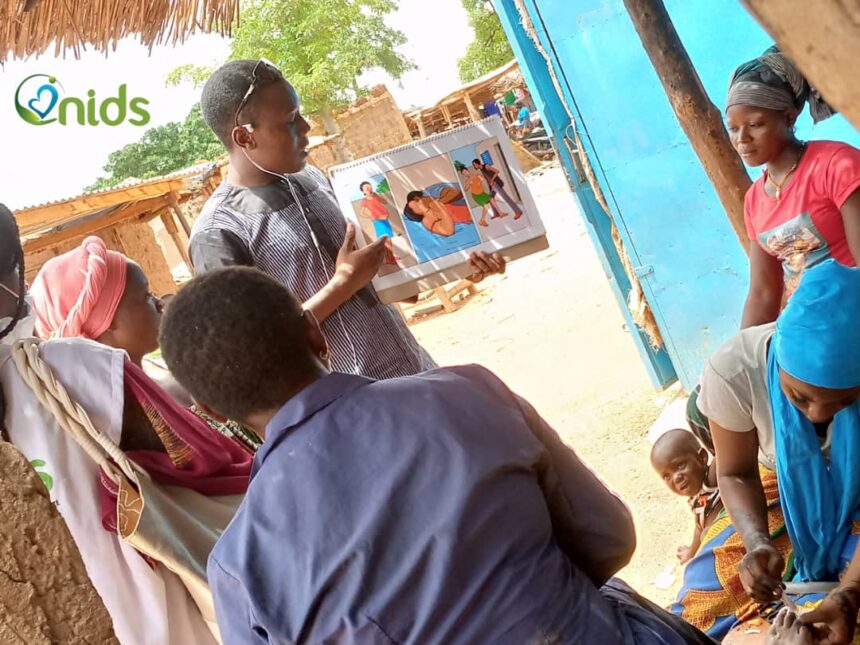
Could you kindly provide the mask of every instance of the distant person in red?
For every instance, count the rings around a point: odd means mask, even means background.
[[[360,188],[365,196],[361,202],[359,213],[361,217],[372,220],[377,240],[387,236],[386,247],[386,257],[383,264],[392,265],[398,265],[397,258],[394,253],[392,240],[394,232],[390,222],[390,214],[387,207],[387,203],[379,194],[375,192],[372,185],[369,181],[361,182]]]

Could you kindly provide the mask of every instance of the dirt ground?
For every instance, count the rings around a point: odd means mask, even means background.
[[[633,587],[662,606],[672,601],[680,583],[680,569],[675,559],[676,548],[690,540],[694,522],[684,500],[672,495],[652,471],[648,459],[648,430],[674,393],[657,393],[648,378],[589,237],[576,202],[558,166],[531,174],[529,182],[548,232],[551,249],[511,264],[506,275],[487,279],[479,287],[481,291],[456,312],[412,323],[412,331],[440,364],[481,363],[494,371],[515,391],[527,398],[583,459],[631,508],[638,532],[638,548],[631,564],[619,574]],[[653,583],[659,575],[669,573],[671,587],[662,589]]]

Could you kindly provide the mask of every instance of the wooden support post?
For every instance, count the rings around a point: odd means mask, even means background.
[[[731,223],[745,251],[749,243],[744,223],[743,210],[744,196],[751,183],[741,160],[733,148],[724,126],[721,113],[709,98],[676,31],[662,0],[623,0],[645,50],[649,56],[683,130],[687,136],[715,189]]]
[[[215,191],[220,184],[223,178],[224,174],[223,172],[220,172],[216,175],[214,175],[209,178],[206,184],[206,191],[207,199]]]
[[[436,295],[446,312],[451,313],[457,310],[457,307],[452,300],[444,286],[432,289],[435,295]]]
[[[856,2],[811,2],[807,0],[741,0],[748,10],[774,39],[780,48],[794,63],[831,106],[844,115],[856,128],[860,129],[860,84],[851,79],[856,79],[857,62],[860,58],[860,5]]]
[[[190,239],[191,233],[191,226],[182,210],[181,206],[175,193],[172,192],[167,195],[171,210],[176,216],[184,231],[187,237]]]
[[[401,317],[404,323],[408,325],[409,321],[406,315],[403,310],[403,306],[402,303],[398,302],[394,304],[397,311]]]
[[[173,218],[172,209],[161,211],[160,217],[167,231],[174,243],[180,255],[190,271],[192,271],[193,267],[189,253],[185,243],[179,234],[179,230],[176,223]]]
[[[422,116],[420,114],[415,118],[418,128],[420,138],[427,138],[427,133],[426,128],[424,124]]]
[[[479,112],[472,102],[471,96],[465,92],[464,99],[470,117],[474,123],[479,123],[482,119]]]
[[[448,126],[452,126],[452,120],[450,112],[447,105],[441,104],[440,108],[441,108],[442,113]]]

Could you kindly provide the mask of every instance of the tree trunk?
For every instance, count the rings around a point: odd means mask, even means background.
[[[50,501],[46,485],[52,481],[49,473],[43,473],[44,482],[19,451],[9,443],[0,443],[0,642],[36,644],[65,643],[116,643],[111,620],[100,597],[92,586],[77,548],[64,522]],[[98,512],[95,508],[80,510]]]
[[[326,106],[320,110],[320,115],[323,121],[323,126],[327,135],[336,137],[334,146],[336,159],[338,163],[345,163],[353,160],[344,140],[340,127],[335,117],[333,112],[329,106]]]
[[[811,2],[807,0],[742,0],[744,5],[774,39],[779,47],[795,64],[832,107],[842,113],[856,128],[860,129],[860,86],[857,82],[857,63],[860,59],[860,5],[856,2]]]
[[[652,62],[681,126],[714,186],[731,224],[745,251],[748,247],[748,238],[744,224],[743,211],[744,196],[751,182],[741,160],[733,148],[724,126],[721,113],[710,100],[661,0],[623,0],[645,50]]]

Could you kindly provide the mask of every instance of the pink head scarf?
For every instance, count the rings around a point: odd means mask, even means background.
[[[108,250],[101,238],[92,236],[85,239],[80,247],[50,260],[41,268],[30,290],[37,318],[35,328],[38,335],[41,339],[78,337],[97,339],[109,328],[125,289],[128,260],[122,253]]]

